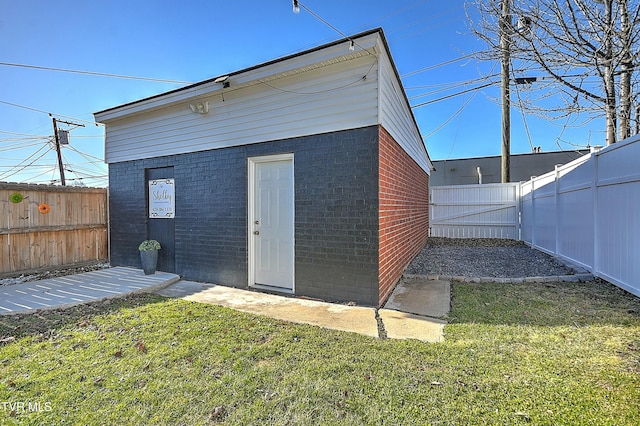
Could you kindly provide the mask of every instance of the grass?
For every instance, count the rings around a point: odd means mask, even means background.
[[[464,424],[635,425],[640,417],[640,300],[605,283],[487,284],[453,283],[452,306],[444,342],[436,344],[408,341],[381,340],[359,335],[282,322],[214,306],[147,295],[33,315],[0,316],[0,424],[132,424],[201,425],[217,423],[235,425],[333,424],[366,425]]]

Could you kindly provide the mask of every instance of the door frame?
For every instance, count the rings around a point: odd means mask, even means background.
[[[283,154],[277,154],[252,157],[248,157],[248,200],[247,204],[248,208],[247,220],[248,250],[248,286],[252,288],[265,289],[284,293],[295,294],[295,174],[294,153],[285,153]],[[290,161],[291,165],[293,180],[293,209],[292,213],[293,243],[292,275],[291,279],[292,285],[291,289],[264,286],[255,283],[255,268],[256,264],[255,253],[256,238],[254,234],[255,208],[256,195],[255,191],[256,185],[256,165],[262,163],[275,162],[278,161]]]

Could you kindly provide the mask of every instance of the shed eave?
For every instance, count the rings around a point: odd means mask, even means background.
[[[130,115],[151,110],[162,108],[175,103],[184,102],[202,97],[235,90],[246,86],[276,79],[328,65],[347,61],[371,54],[377,55],[380,51],[378,35],[383,31],[379,28],[304,51],[242,70],[222,75],[228,76],[229,88],[223,88],[222,84],[215,82],[220,76],[170,91],[100,111],[94,113],[95,121],[106,124],[110,121]],[[353,39],[357,42],[354,52],[347,48]],[[345,48],[331,49],[339,46],[345,44]]]

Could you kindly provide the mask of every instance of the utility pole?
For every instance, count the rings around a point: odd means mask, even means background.
[[[56,150],[60,177],[61,183],[62,186],[66,186],[65,176],[64,171],[62,160],[61,148],[58,134],[57,121],[54,117],[53,120],[54,137]]]
[[[510,52],[511,38],[510,33],[511,29],[510,6],[510,0],[501,0],[501,13],[499,29],[500,37],[501,63],[502,104],[502,145],[501,168],[501,179],[502,183],[510,182],[510,86]]]
[[[59,137],[58,129],[57,124],[58,122],[63,123],[68,125],[72,125],[80,127],[85,127],[84,124],[79,124],[60,120],[56,120],[56,118],[52,116],[53,123],[54,137],[58,164],[61,183],[62,186],[66,186],[65,174],[64,173],[64,168],[62,160],[61,145]]]

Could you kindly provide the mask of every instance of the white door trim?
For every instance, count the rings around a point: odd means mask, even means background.
[[[256,262],[255,253],[256,235],[254,235],[255,209],[255,205],[256,195],[255,191],[256,185],[256,164],[263,163],[281,161],[291,161],[292,172],[294,169],[294,153],[288,153],[286,154],[280,154],[252,157],[248,157],[248,212],[247,216],[248,220],[247,224],[248,242],[248,286],[254,288],[266,288],[272,290],[276,289],[275,287],[267,287],[256,284],[255,279]],[[295,258],[292,261],[292,286],[291,290],[277,288],[278,291],[295,294]],[[295,223],[295,210],[291,215],[293,223]],[[294,233],[294,248],[293,252],[295,257],[295,232]],[[295,200],[295,190],[294,192],[294,202]]]

